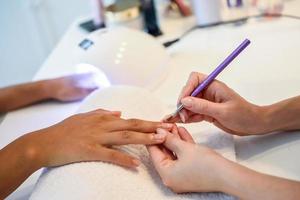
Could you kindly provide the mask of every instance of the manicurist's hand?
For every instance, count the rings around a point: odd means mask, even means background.
[[[199,122],[204,120],[213,123],[218,127],[227,132],[238,135],[244,135],[265,133],[269,131],[265,121],[265,113],[264,108],[250,103],[244,99],[223,83],[216,80],[211,83],[201,94],[196,97],[190,97],[190,95],[193,91],[206,77],[204,74],[192,72],[178,99],[178,103],[183,103],[184,108],[177,117],[171,119],[172,122],[185,122],[183,123]]]
[[[178,132],[173,127],[172,133],[159,128],[158,133],[163,133],[167,134],[165,142],[161,145],[152,145],[147,148],[149,152],[153,163],[162,180],[165,185],[177,193],[190,192],[223,192],[237,197],[240,199],[250,200],[259,199],[270,199],[277,200],[286,199],[293,200],[299,199],[300,191],[300,182],[289,180],[268,175],[259,173],[226,159],[211,149],[204,146],[195,144],[187,131],[183,128],[178,128]],[[176,155],[175,157],[172,152]]]
[[[222,169],[222,165],[226,160],[213,150],[204,146],[195,144],[190,134],[183,128],[179,126],[178,131],[178,136],[175,135],[176,130],[172,130],[172,133],[163,129],[158,130],[158,134],[167,134],[165,142],[161,145],[152,145],[147,147],[150,154],[152,161],[162,180],[165,185],[177,193],[188,192],[199,192],[220,191],[222,183],[221,177]],[[170,151],[175,153],[176,157],[172,158],[169,153]],[[169,152],[166,151],[167,148]]]
[[[18,187],[27,177],[40,168],[45,167],[59,166],[65,164],[83,161],[103,161],[117,164],[123,166],[133,168],[137,167],[141,163],[138,159],[130,155],[112,148],[113,145],[140,144],[160,144],[165,140],[166,134],[164,133],[156,134],[156,129],[161,128],[171,130],[174,124],[169,124],[158,122],[145,121],[136,119],[123,119],[120,117],[121,113],[102,110],[97,110],[91,112],[75,115],[51,127],[27,134],[17,139],[0,150],[0,199],[4,198]]]

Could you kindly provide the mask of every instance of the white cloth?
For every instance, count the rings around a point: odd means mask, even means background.
[[[153,167],[145,147],[141,145],[128,145],[121,147],[121,149],[139,158],[143,163],[135,170],[126,169],[122,167],[107,163],[99,162],[86,162],[71,164],[59,167],[45,169],[38,181],[30,198],[32,200],[42,200],[79,199],[77,200],[86,199],[100,200],[112,199],[116,200],[155,199],[177,200],[182,199],[232,199],[234,198],[220,193],[184,194],[179,195],[174,193],[163,185],[158,174]],[[156,120],[160,119],[169,112],[168,108],[162,103],[151,93],[145,90],[133,87],[123,86],[115,86],[100,91],[96,91],[84,101],[79,112],[83,112],[101,108],[112,110],[121,110],[123,118],[138,118],[150,120]],[[205,144],[213,148],[231,160],[235,160],[235,155],[233,137],[221,131],[206,124],[201,124],[192,125],[186,126],[192,134],[195,140],[199,143]],[[209,173],[215,173],[211,170]]]

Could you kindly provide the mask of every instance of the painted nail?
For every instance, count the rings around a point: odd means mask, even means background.
[[[142,163],[137,159],[133,159],[132,161],[135,166],[138,166]]]
[[[184,106],[190,108],[188,107],[192,107],[192,103],[193,103],[191,98],[185,98],[181,100],[181,102]]]

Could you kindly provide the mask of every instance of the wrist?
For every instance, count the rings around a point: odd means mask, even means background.
[[[217,177],[217,182],[216,186],[215,191],[234,195],[233,194],[231,191],[231,185],[230,180],[232,180],[232,176],[236,176],[236,172],[233,170],[232,169],[234,165],[236,165],[237,164],[222,157],[223,159],[222,163],[219,163],[218,167],[222,166],[222,168],[216,169],[216,174],[218,178]]]
[[[220,177],[220,186],[219,191],[227,194],[235,196],[239,198],[243,198],[245,192],[247,192],[247,191],[243,189],[247,189],[248,187],[249,175],[251,178],[251,173],[252,171],[247,168],[240,165],[231,161],[227,160],[227,162],[223,163],[222,168],[223,168],[223,172],[221,176]]]
[[[53,94],[52,96],[53,91],[52,93],[53,88],[51,86],[51,80],[43,80],[35,82],[36,86],[36,89],[35,90],[37,94],[41,100],[46,100],[52,98]]]
[[[269,106],[255,106],[256,114],[256,119],[258,119],[256,123],[256,130],[255,134],[259,135],[260,134],[265,134],[273,131],[273,126],[271,121],[270,118],[272,108]]]
[[[264,120],[265,133],[269,133],[271,132],[284,130],[288,130],[288,123],[293,119],[289,119],[287,112],[286,114],[286,109],[284,108],[279,104],[271,104],[273,105],[263,106],[262,109],[264,110],[263,114],[264,118],[263,122]]]
[[[40,146],[39,148],[40,143],[38,140],[37,135],[38,137],[37,132],[31,132],[33,133],[29,133],[23,136],[16,141],[18,143],[17,148],[19,148],[21,153],[20,156],[21,159],[28,164],[30,164],[32,170],[35,171],[43,167],[43,159],[42,154]]]
[[[50,156],[48,152],[47,153],[48,146],[49,144],[45,145],[45,139],[47,135],[46,132],[47,129],[43,129],[38,131],[37,131],[27,134],[25,140],[28,142],[25,142],[24,149],[25,156],[29,162],[33,163],[35,169],[36,168],[37,169],[48,166],[48,157]]]
[[[282,123],[274,118],[278,117],[276,113],[276,109],[274,106],[274,105],[263,106],[259,106],[255,105],[254,108],[255,116],[256,120],[255,125],[255,129],[253,132],[254,135],[258,135],[265,134],[278,130],[279,128],[280,130],[279,125]]]
[[[227,184],[227,176],[231,161],[228,160],[219,154],[215,152],[206,152],[204,155],[202,151],[202,156],[205,156],[198,160],[198,163],[194,166],[203,166],[203,161],[205,162],[207,166],[206,165],[205,169],[197,168],[196,176],[192,179],[196,181],[195,186],[196,184],[196,192],[225,192],[225,188]],[[203,182],[203,171],[205,174],[208,168],[210,170],[209,174],[205,175],[205,186],[207,187],[204,187]],[[199,177],[197,173],[201,173],[199,175]]]

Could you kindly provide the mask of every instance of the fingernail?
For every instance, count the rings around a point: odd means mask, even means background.
[[[162,132],[161,133],[155,134],[153,138],[155,139],[153,140],[161,140],[165,139],[165,138],[167,134],[168,133]]]
[[[142,163],[137,159],[133,159],[132,161],[133,163],[136,167],[140,165]]]
[[[170,129],[173,127],[173,124],[169,123],[162,123],[161,126],[161,128]]]
[[[184,114],[181,112],[179,112],[179,115],[182,122],[185,123],[186,122]]]
[[[186,107],[192,107],[192,99],[190,98],[185,98],[181,100],[181,103]]]

